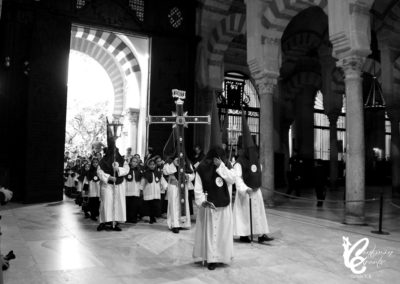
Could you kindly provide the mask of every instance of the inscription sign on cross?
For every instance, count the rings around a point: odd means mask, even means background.
[[[181,217],[186,216],[185,187],[186,180],[185,175],[185,165],[186,161],[185,157],[184,136],[184,128],[189,126],[187,124],[210,124],[211,120],[210,116],[188,116],[186,111],[185,113],[183,109],[184,100],[186,97],[186,92],[181,90],[173,89],[172,92],[172,96],[175,100],[176,107],[176,111],[172,112],[172,116],[149,116],[149,124],[173,124],[173,128],[177,128],[176,130],[177,135],[175,143],[177,146],[177,152],[179,161],[178,170],[178,182],[179,192],[181,207]]]

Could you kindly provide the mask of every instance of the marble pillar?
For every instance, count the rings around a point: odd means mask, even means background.
[[[330,171],[329,175],[330,179],[330,187],[331,189],[335,189],[337,184],[338,172],[338,150],[337,129],[337,125],[338,115],[336,114],[328,114],[328,117],[330,125],[329,127],[330,129],[330,168],[329,166]]]
[[[132,147],[132,153],[135,154],[137,153],[137,146],[138,136],[137,138],[138,128],[139,110],[137,109],[129,108],[127,111],[129,124],[128,127],[128,147]]]
[[[364,121],[364,111],[362,87],[361,69],[365,58],[357,56],[350,56],[344,58],[339,61],[339,65],[344,71],[345,76],[346,108],[346,139],[347,143],[346,162],[346,200],[365,200],[365,156]],[[364,207],[365,203],[364,201],[354,202],[346,203],[345,216],[345,224],[356,224],[360,225],[365,223],[364,219],[365,215]]]
[[[262,179],[263,195],[267,206],[271,208],[274,204],[273,200],[274,180],[274,138],[273,105],[273,93],[276,85],[268,79],[266,83],[263,79],[263,82],[257,82],[260,96],[260,160],[262,168]]]

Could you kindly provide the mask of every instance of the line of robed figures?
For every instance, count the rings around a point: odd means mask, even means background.
[[[184,167],[185,177],[185,196],[181,197],[178,185],[178,156],[176,152],[168,157],[162,168],[156,166],[155,159],[149,159],[146,163],[146,170],[140,170],[137,159],[132,158],[129,163],[121,156],[115,146],[115,141],[109,138],[107,151],[97,167],[96,173],[98,178],[100,203],[99,222],[98,231],[106,229],[106,223],[110,224],[112,230],[120,231],[119,223],[130,222],[136,222],[141,202],[145,202],[149,211],[150,223],[156,222],[156,214],[161,198],[161,194],[166,192],[168,201],[167,218],[168,229],[177,234],[180,229],[189,229],[191,225],[189,203],[189,190],[194,190],[194,200],[198,208],[194,235],[195,239],[193,253],[193,257],[207,263],[208,269],[213,270],[221,263],[229,263],[233,257],[233,237],[239,237],[240,242],[251,242],[250,236],[257,235],[260,243],[272,240],[268,235],[270,232],[266,216],[261,189],[261,168],[257,147],[252,138],[244,115],[242,115],[242,143],[238,158],[233,168],[228,160],[222,147],[221,131],[216,106],[212,109],[210,144],[209,151],[203,160],[194,169],[187,160]],[[236,188],[235,202],[232,207],[232,188],[234,184]],[[185,199],[185,214],[181,214],[182,198]]]

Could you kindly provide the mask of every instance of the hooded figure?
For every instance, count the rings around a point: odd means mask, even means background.
[[[225,115],[224,122],[222,128],[222,145],[225,152],[226,157],[230,162],[231,156],[231,152],[232,148],[229,148],[229,136],[228,132],[229,122],[229,117],[227,112]]]
[[[233,240],[232,238],[233,228],[231,202],[231,189],[235,179],[234,172],[226,158],[222,145],[220,126],[215,98],[213,98],[211,121],[210,150],[200,164],[197,169],[195,181],[195,202],[199,208],[197,216],[193,257],[200,258],[208,263],[208,269],[214,270],[218,263],[229,263],[233,256]]]
[[[233,234],[240,237],[240,241],[245,242],[251,242],[249,235],[251,234],[250,221],[250,209],[252,212],[252,224],[253,234],[259,235],[258,240],[260,243],[273,240],[266,235],[270,232],[267,221],[261,189],[261,168],[259,160],[258,149],[253,140],[245,117],[242,110],[242,142],[240,154],[234,167],[236,174],[235,182],[236,188],[236,192],[235,203],[233,209],[233,221],[234,225]],[[249,198],[251,198],[251,210],[250,205]]]
[[[180,160],[177,148],[178,129],[174,127],[168,140],[163,150],[164,159],[166,161],[163,167],[163,172],[166,182],[167,180],[166,190],[167,188],[166,196],[168,201],[167,210],[167,224],[169,229],[174,233],[179,233],[179,229],[191,229],[190,211],[191,201],[189,197],[189,190],[193,190],[193,186],[192,182],[195,176],[191,165],[185,153],[185,144],[182,143],[180,152],[183,153],[184,166],[181,170],[184,175],[182,183],[184,184],[184,191],[182,195],[179,185],[179,177],[183,175],[179,171],[179,166]],[[183,204],[181,202],[182,198],[184,201],[184,208],[182,208]],[[181,214],[183,210],[184,214]]]
[[[112,222],[112,229],[116,231],[121,231],[121,229],[118,225],[118,222],[126,222],[125,184],[124,181],[124,176],[129,173],[129,168],[128,163],[126,163],[116,147],[115,139],[112,135],[110,126],[107,119],[107,149],[104,156],[100,162],[97,170],[97,174],[101,182],[100,193],[101,198],[100,215],[100,219],[99,217],[100,224],[97,229],[99,231],[105,229],[105,222]]]

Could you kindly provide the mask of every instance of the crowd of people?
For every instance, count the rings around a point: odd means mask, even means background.
[[[170,231],[177,234],[183,229],[190,229],[194,202],[198,207],[194,236],[195,240],[193,256],[207,262],[208,269],[214,270],[219,263],[229,263],[233,256],[233,239],[237,237],[240,242],[251,243],[253,235],[258,236],[258,243],[274,240],[267,235],[270,234],[261,191],[261,169],[257,149],[251,136],[246,121],[243,135],[242,148],[234,166],[229,160],[226,151],[223,147],[221,139],[214,139],[215,134],[211,134],[209,151],[205,156],[200,146],[195,146],[193,155],[190,159],[175,152],[167,157],[154,154],[150,146],[148,153],[143,159],[137,154],[133,154],[129,147],[123,157],[111,140],[101,153],[94,153],[88,157],[73,161],[66,157],[65,176],[65,192],[67,196],[74,197],[78,205],[82,206],[85,217],[98,221],[97,231],[108,230],[121,231],[120,223],[136,223],[148,216],[150,224],[157,223],[157,218],[164,217]],[[233,186],[236,193],[233,205],[232,198]]]

